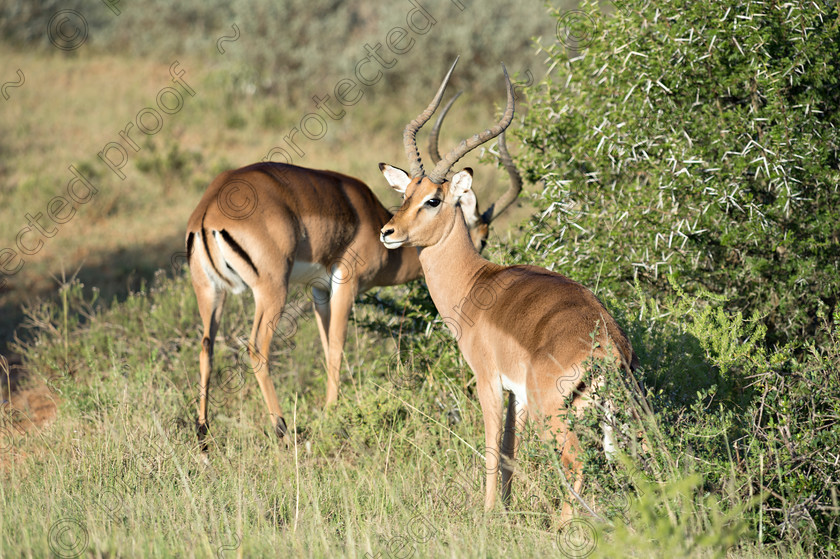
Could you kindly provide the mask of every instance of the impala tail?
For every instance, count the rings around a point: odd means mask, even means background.
[[[203,222],[200,231],[190,233],[187,237],[187,250],[190,268],[200,267],[213,284],[219,289],[231,292],[235,294],[241,293],[259,277],[259,272],[253,260],[245,249],[234,238],[226,229],[213,229],[205,227]]]

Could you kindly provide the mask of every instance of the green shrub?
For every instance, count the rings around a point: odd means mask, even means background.
[[[822,314],[819,337],[826,341],[819,346],[810,341],[801,355],[794,354],[790,346],[768,351],[763,324],[744,320],[739,311],[730,311],[728,302],[718,298],[704,299],[679,293],[656,301],[639,293],[633,304],[643,311],[642,320],[624,320],[635,347],[639,350],[649,415],[616,370],[605,369],[607,382],[601,395],[616,403],[617,437],[629,455],[619,466],[606,461],[600,448],[602,413],[592,408],[576,427],[586,452],[585,470],[592,490],[588,497],[617,526],[616,513],[630,528],[616,531],[614,541],[636,542],[633,532],[652,539],[662,528],[661,522],[650,522],[655,509],[671,520],[673,533],[701,544],[705,530],[721,539],[705,541],[714,548],[750,541],[782,550],[806,550],[812,556],[831,556],[837,552],[840,483],[836,477],[836,451],[840,442],[840,312],[830,325]],[[616,495],[630,495],[617,503],[624,506],[615,511]],[[638,447],[637,433],[643,433],[644,449]],[[662,494],[650,500],[651,486]]]
[[[750,542],[819,555],[836,554],[839,506],[834,451],[840,442],[837,418],[840,389],[837,298],[840,237],[836,216],[840,196],[837,68],[840,64],[838,9],[835,4],[696,3],[674,0],[656,3],[624,1],[607,15],[587,1],[577,13],[556,11],[559,42],[542,46],[553,69],[529,94],[520,162],[528,179],[544,186],[534,197],[538,212],[521,229],[528,232],[512,245],[513,261],[541,264],[594,287],[627,328],[639,355],[652,416],[640,424],[624,404],[617,419],[642,430],[651,448],[637,467],[663,487],[699,474],[696,490],[715,496],[715,506],[726,512],[745,510]],[[595,452],[587,456],[598,494],[609,496],[628,483]],[[597,451],[597,415],[578,426]],[[632,525],[650,538],[658,529],[643,523]],[[834,315],[834,325],[826,324],[825,315]]]
[[[840,485],[837,479],[837,450],[840,446],[840,362],[840,313],[835,313],[832,325],[826,323],[824,331],[829,341],[819,347],[812,342],[806,343],[807,353],[800,359],[789,358],[755,378],[756,395],[748,411],[752,430],[743,440],[744,466],[752,481],[753,491],[767,495],[760,526],[767,539],[787,539],[824,553],[835,554],[840,550],[837,543],[840,530]]]
[[[836,307],[840,279],[840,230],[837,225],[840,130],[839,98],[840,33],[837,4],[717,2],[712,5],[682,0],[662,2],[626,1],[611,14],[604,14],[591,2],[584,3],[580,15],[557,12],[560,42],[543,45],[553,71],[528,93],[531,103],[520,135],[525,146],[520,161],[529,180],[545,184],[535,200],[539,210],[516,249],[521,261],[541,261],[613,297],[628,297],[637,278],[646,292],[660,294],[670,290],[666,277],[672,273],[687,292],[702,288],[725,297],[748,315],[762,316],[770,345],[817,334],[817,309]]]
[[[141,172],[153,175],[163,186],[164,192],[169,192],[173,184],[182,184],[187,181],[192,174],[196,164],[200,164],[203,159],[201,153],[192,151],[186,152],[181,149],[179,143],[169,142],[167,147],[163,149],[159,148],[156,142],[147,139],[140,154],[136,160],[135,165]]]

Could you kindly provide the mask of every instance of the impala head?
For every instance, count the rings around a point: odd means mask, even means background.
[[[419,116],[406,126],[404,133],[404,144],[410,167],[410,174],[394,166],[380,163],[380,168],[389,184],[404,196],[403,203],[391,220],[382,228],[380,238],[386,248],[393,249],[402,246],[432,246],[447,234],[454,224],[459,207],[466,222],[473,244],[479,251],[483,248],[489,233],[489,223],[514,202],[521,189],[521,179],[506,149],[503,133],[513,119],[514,109],[513,87],[503,65],[507,96],[507,105],[501,120],[497,125],[462,142],[442,159],[438,154],[437,141],[440,124],[459,93],[445,107],[433,128],[430,140],[430,154],[435,166],[429,175],[425,174],[416,143],[416,134],[420,127],[427,122],[438,107],[457,60],[456,59],[431,103]],[[483,213],[479,212],[477,200],[472,188],[473,171],[468,168],[456,173],[448,180],[446,178],[453,165],[467,153],[496,136],[500,136],[499,143],[500,158],[511,178],[511,185],[505,193]]]
[[[460,206],[475,246],[480,249],[486,240],[489,229],[489,224],[482,222],[476,208],[475,195],[471,189],[472,179],[472,169],[467,168],[457,173],[448,181],[438,184],[425,177],[411,179],[403,170],[384,164],[379,165],[392,187],[404,196],[403,204],[389,222],[381,230],[381,239],[387,248],[394,249],[404,245],[422,247],[434,245],[449,231],[455,222],[457,207]]]

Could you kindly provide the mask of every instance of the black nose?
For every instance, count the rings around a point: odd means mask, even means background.
[[[392,228],[390,229],[384,230],[382,231],[382,235],[383,237],[387,237],[388,236],[394,232],[394,229]]]

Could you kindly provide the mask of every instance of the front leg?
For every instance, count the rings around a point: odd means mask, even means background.
[[[328,337],[329,349],[327,353],[327,392],[325,405],[329,405],[337,401],[340,378],[340,373],[345,342],[350,314],[356,292],[355,286],[352,282],[344,283],[333,282],[332,291],[329,306],[329,314]]]
[[[482,380],[482,375],[477,373],[478,383],[477,390],[485,425],[485,463],[486,475],[485,512],[493,509],[496,497],[498,473],[501,465],[500,442],[502,431],[502,418],[503,406],[501,382],[496,376],[490,380]]]
[[[502,485],[502,499],[506,508],[510,507],[511,497],[511,488],[514,471],[514,462],[519,440],[516,433],[517,429],[523,429],[526,412],[521,402],[518,402],[514,393],[510,392],[508,398],[508,407],[505,419],[505,426],[501,449],[502,457],[501,471]]]
[[[329,363],[329,336],[328,336],[330,325],[330,292],[313,286],[312,291],[313,304],[315,315],[324,354],[324,364]]]

